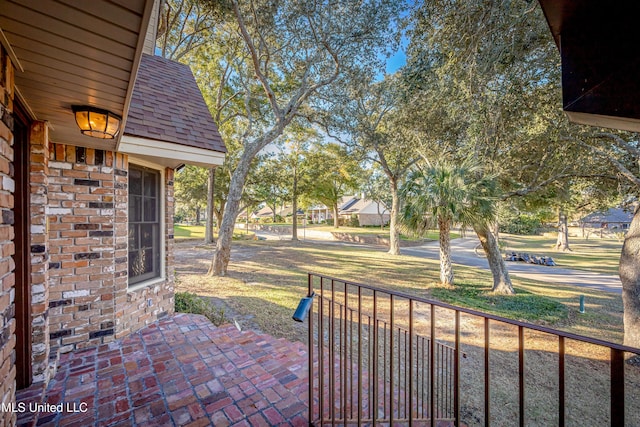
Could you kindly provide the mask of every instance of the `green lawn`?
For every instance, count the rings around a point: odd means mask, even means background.
[[[183,239],[200,239],[204,240],[205,234],[205,226],[185,225],[174,225],[174,238],[178,240]],[[255,238],[255,233],[251,232],[251,230],[248,234],[245,232],[240,230],[236,230],[233,235],[233,239],[238,240],[251,240]],[[217,232],[214,231],[214,237],[217,237]]]
[[[592,238],[588,240],[570,237],[569,242],[572,252],[560,252],[553,250],[556,240],[554,236],[521,236],[505,234],[501,234],[501,245],[504,253],[509,251],[526,252],[538,256],[544,255],[551,256],[559,266],[608,274],[617,274],[622,242],[612,239],[598,239]]]
[[[456,287],[443,287],[438,283],[439,273],[438,261],[403,255],[390,257],[384,250],[364,247],[341,247],[315,244],[307,242],[273,241],[241,241],[233,244],[236,249],[226,277],[206,277],[202,274],[190,275],[179,275],[178,291],[187,291],[224,300],[234,310],[244,316],[250,316],[260,329],[277,336],[304,340],[304,331],[289,319],[301,296],[306,293],[306,273],[310,271],[399,291],[481,310],[516,319],[549,325],[576,333],[617,341],[622,339],[622,303],[619,295],[547,282],[513,278],[517,295],[513,297],[498,296],[490,294],[491,275],[488,271],[459,266],[455,267]],[[585,295],[587,303],[587,314],[578,314],[580,294]]]
[[[198,226],[190,225],[192,226],[182,225],[174,225],[174,238],[177,239],[193,238],[194,239],[198,238],[199,239],[204,239],[205,233],[205,226]]]

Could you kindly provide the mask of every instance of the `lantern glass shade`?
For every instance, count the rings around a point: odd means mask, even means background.
[[[109,111],[87,106],[72,106],[76,122],[82,134],[93,137],[103,139],[113,139],[118,134],[122,118]]]

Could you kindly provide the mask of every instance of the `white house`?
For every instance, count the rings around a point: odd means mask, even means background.
[[[368,199],[364,195],[360,196],[344,196],[338,203],[338,215],[341,220],[347,221],[355,215],[357,218],[360,226],[380,226],[388,223],[390,219],[390,211],[384,203],[381,203]],[[333,214],[332,209],[324,205],[316,205],[308,210],[312,223],[318,223],[333,218]]]

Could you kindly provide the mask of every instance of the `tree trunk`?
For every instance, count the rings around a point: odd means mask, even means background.
[[[218,230],[220,227],[220,225],[222,222],[224,210],[223,211],[224,203],[222,201],[223,205],[220,210],[215,210],[216,222],[217,226],[218,224]]]
[[[439,228],[440,261],[440,279],[442,284],[453,285],[454,283],[454,276],[451,258],[450,239],[451,221],[447,219],[438,218]]]
[[[640,348],[640,206],[636,208],[630,227],[627,232],[622,249],[619,267],[619,273],[623,288],[622,295],[624,315],[624,345]]]
[[[209,168],[208,181],[207,204],[207,216],[205,234],[205,243],[214,243],[213,233],[214,227],[213,228],[214,218],[214,205],[215,175],[216,171],[215,167]]]
[[[496,219],[491,225],[492,230],[489,231],[491,231],[496,242],[496,245],[499,249],[500,241],[500,225],[499,223]]]
[[[298,196],[297,191],[297,184],[298,179],[296,170],[294,170],[292,192],[292,208],[293,212],[292,235],[292,240],[297,242],[298,238],[298,234],[297,213],[298,208],[297,201]]]
[[[292,201],[293,216],[292,223],[292,241],[296,241],[299,240],[298,237],[298,228],[297,217],[298,219],[297,212],[298,208],[297,201],[297,197],[294,197]]]
[[[554,248],[558,251],[571,251],[569,246],[568,233],[568,222],[566,214],[560,209],[559,213],[557,242]]]
[[[474,229],[480,241],[482,247],[487,257],[489,267],[493,277],[493,283],[492,292],[502,294],[506,294],[511,295],[515,294],[510,277],[499,248],[498,243],[488,226],[476,226]]]
[[[334,203],[333,207],[334,221],[334,228],[339,228],[339,222],[338,211],[338,207],[337,203]]]
[[[197,206],[196,207],[196,225],[200,225],[201,219],[201,209],[199,205]]]
[[[390,179],[390,186],[392,198],[392,205],[390,215],[390,245],[388,253],[394,255],[400,255],[400,236],[398,224],[399,201],[397,180]]]
[[[251,161],[256,154],[244,156],[241,158],[232,176],[229,186],[227,200],[222,220],[219,226],[219,234],[216,243],[216,250],[207,275],[223,276],[226,275],[229,261],[234,228],[238,213],[244,185],[250,166]]]

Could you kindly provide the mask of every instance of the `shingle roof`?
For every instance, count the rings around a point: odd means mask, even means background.
[[[586,216],[579,221],[582,223],[631,223],[633,216],[633,212],[627,209],[617,208],[612,208],[604,212],[597,212],[590,214]]]
[[[124,133],[133,136],[164,141],[189,146],[221,152],[227,151],[216,125],[211,115],[189,67],[185,65],[157,56],[143,54],[135,84]]]
[[[349,200],[348,200],[341,205],[339,205],[339,210],[342,211],[346,211],[359,201],[359,199],[355,198],[355,197]]]

